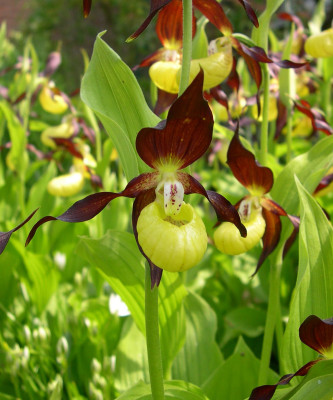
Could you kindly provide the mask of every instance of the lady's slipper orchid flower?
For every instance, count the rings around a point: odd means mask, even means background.
[[[95,193],[76,203],[58,217],[46,216],[36,223],[28,236],[26,244],[30,242],[39,226],[48,221],[57,220],[68,222],[81,222],[89,220],[101,212],[110,201],[121,196],[135,198],[132,215],[133,229],[139,248],[150,264],[152,287],[159,284],[163,269],[174,270],[183,270],[195,265],[205,250],[203,224],[190,206],[183,203],[184,194],[197,193],[206,197],[213,206],[220,221],[227,221],[235,224],[243,236],[246,236],[246,231],[235,208],[223,196],[211,191],[206,191],[196,179],[182,170],[198,159],[207,151],[212,138],[213,118],[208,104],[202,97],[203,73],[202,69],[196,78],[183,94],[174,102],[169,111],[167,119],[162,121],[154,128],[144,128],[138,133],[136,143],[137,152],[142,159],[154,171],[142,174],[131,180],[123,191],[119,193],[105,192]],[[174,259],[174,267],[166,263],[168,258]]]
[[[253,154],[244,148],[240,141],[239,135],[237,126],[233,139],[230,143],[227,155],[227,162],[233,174],[240,183],[249,190],[250,195],[246,196],[237,203],[236,207],[240,215],[241,220],[247,230],[247,237],[240,237],[237,231],[234,230],[230,224],[224,222],[218,227],[214,233],[214,241],[217,248],[224,253],[234,255],[242,253],[252,248],[263,238],[263,250],[258,262],[255,274],[269,254],[276,248],[280,237],[281,227],[280,216],[288,216],[296,228],[298,226],[296,218],[288,215],[283,208],[273,201],[265,196],[271,189],[273,185],[273,173],[269,168],[261,166],[256,160]]]
[[[44,110],[50,113],[55,114],[62,114],[68,109],[68,105],[61,94],[60,90],[54,87],[54,83],[50,82],[44,86],[39,95],[39,99],[40,103]]]
[[[221,37],[211,42],[208,51],[208,56],[203,58],[191,60],[190,73],[190,83],[198,73],[201,67],[204,70],[205,74],[203,89],[208,90],[218,85],[228,77],[232,69],[233,62],[232,51],[232,47],[229,39],[225,37]],[[166,92],[176,94],[178,93],[181,73],[181,64],[180,59],[176,61],[157,61],[150,67],[149,72],[150,77],[156,86],[160,89]]]
[[[278,385],[287,385],[294,376],[304,376],[308,373],[312,366],[316,364],[316,363],[325,359],[333,359],[333,318],[323,320],[313,314],[304,321],[300,327],[299,332],[300,339],[303,343],[319,353],[322,357],[316,360],[309,362],[303,366],[294,374],[288,374],[282,377],[276,385],[265,385],[255,388],[252,392],[249,400],[269,400],[273,397]]]

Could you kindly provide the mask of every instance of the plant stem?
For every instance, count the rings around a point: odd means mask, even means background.
[[[145,310],[146,332],[146,338],[148,358],[150,379],[152,396],[152,400],[164,400],[164,396],[163,373],[161,352],[159,334],[158,307],[158,286],[151,289],[150,268],[147,262],[146,264],[145,271]]]
[[[192,54],[192,0],[183,0],[183,53],[181,74],[179,88],[179,96],[184,92],[189,84],[190,70]]]
[[[280,279],[282,264],[281,258],[279,258],[279,261],[275,262],[275,257],[271,262],[270,277],[269,294],[267,315],[266,320],[265,327],[263,344],[261,356],[261,361],[259,371],[258,384],[259,386],[267,383],[267,379],[272,349],[273,339],[276,322],[277,315],[280,315],[280,304],[279,300],[280,288]]]
[[[268,143],[268,127],[269,105],[269,72],[267,64],[262,65],[263,77],[263,96],[262,119],[261,125],[260,142],[260,147],[259,160],[262,165],[266,165],[267,161]]]

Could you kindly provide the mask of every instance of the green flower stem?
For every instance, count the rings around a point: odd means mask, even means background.
[[[259,160],[262,165],[266,165],[267,161],[268,143],[268,136],[269,132],[268,127],[269,123],[268,119],[269,113],[269,72],[267,64],[262,64],[263,80],[263,104],[261,112],[262,112],[262,118],[260,138],[260,147]]]
[[[146,332],[146,338],[148,358],[151,387],[152,397],[153,400],[164,400],[164,396],[163,373],[161,352],[159,334],[158,307],[158,287],[151,288],[150,268],[147,262],[146,264],[145,271],[145,310]]]
[[[280,315],[280,280],[282,264],[282,259],[280,256],[279,261],[275,262],[274,257],[271,262],[270,279],[268,307],[265,326],[263,345],[262,349],[260,366],[259,371],[258,384],[259,386],[267,383],[267,379],[268,375],[272,349],[273,339],[276,323],[277,315]]]
[[[288,104],[287,109],[287,126],[286,124],[287,132],[287,147],[286,162],[288,163],[291,161],[292,157],[292,117],[291,108],[290,104]]]
[[[192,0],[183,0],[183,53],[181,74],[179,88],[179,96],[183,94],[189,84],[190,70],[192,54]]]

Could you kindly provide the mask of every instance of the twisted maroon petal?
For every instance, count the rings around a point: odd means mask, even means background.
[[[124,190],[120,193],[104,192],[97,193],[90,195],[85,198],[74,203],[71,207],[58,217],[46,216],[41,219],[35,224],[30,232],[26,241],[26,247],[34,236],[38,228],[45,223],[52,220],[60,220],[60,221],[73,223],[86,221],[91,219],[101,212],[109,202],[118,197],[122,196],[132,198],[136,197],[141,193],[157,186],[158,178],[158,173],[155,172],[151,173],[144,173],[130,181]]]
[[[150,11],[148,16],[141,25],[125,42],[129,42],[135,39],[144,31],[151,21],[153,17],[157,14],[157,12],[167,5],[167,4],[171,2],[171,0],[150,0]]]
[[[203,81],[203,71],[201,70],[191,84],[181,96],[172,104],[166,121],[162,121],[154,128],[145,128],[140,131],[137,136],[136,143],[137,152],[144,162],[151,167],[157,169],[166,165],[173,165],[178,169],[182,169],[193,163],[205,153],[211,143],[213,124],[213,117],[209,105],[202,95]]]
[[[163,112],[169,109],[172,103],[176,100],[177,96],[176,94],[169,93],[164,91],[160,89],[158,89],[157,97],[157,101],[154,107],[154,112],[158,115],[159,115]]]
[[[196,193],[206,197],[215,210],[219,222],[225,221],[233,223],[238,229],[242,237],[246,237],[247,233],[246,229],[243,224],[242,224],[238,213],[234,206],[225,198],[221,195],[213,191],[207,190],[194,178],[190,175],[184,172],[180,172],[176,175],[183,185],[185,194],[189,194]]]
[[[221,5],[215,0],[193,0],[193,6],[196,8],[214,25],[223,33],[226,35],[230,35],[232,33],[233,29],[232,25],[230,21],[227,17]]]
[[[36,209],[20,224],[11,230],[7,232],[0,232],[0,253],[1,255],[7,245],[12,234],[14,232],[21,228],[24,225],[31,219],[38,209]]]
[[[274,385],[265,385],[255,388],[250,395],[249,400],[270,400],[273,396],[276,390],[277,386],[281,385],[285,385],[289,383],[292,378],[296,376],[305,376],[314,364],[321,360],[318,360],[312,361],[308,363],[299,369],[296,373],[292,374],[288,374],[282,377],[278,383]]]
[[[273,173],[269,168],[261,166],[256,160],[254,155],[249,151],[244,148],[240,141],[239,137],[238,126],[237,127],[235,133],[229,147],[227,155],[227,162],[237,180],[250,191],[260,191],[262,195],[270,191],[273,184]]]
[[[333,345],[333,318],[323,320],[318,317],[314,315],[310,315],[301,325],[299,331],[299,335],[302,342],[314,350],[323,355],[325,355],[325,352],[331,350]]]
[[[281,232],[282,224],[281,226],[280,216],[264,208],[262,210],[263,217],[265,220],[266,225],[265,232],[263,236],[263,250],[260,257],[255,271],[252,277],[258,272],[261,266],[268,256],[273,252],[277,245],[279,241]]]
[[[248,17],[255,27],[257,28],[259,27],[259,23],[256,15],[253,9],[247,0],[238,0],[238,1],[244,8]]]

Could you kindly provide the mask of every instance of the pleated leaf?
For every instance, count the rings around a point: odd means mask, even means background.
[[[182,381],[175,381],[166,382],[164,383],[165,395],[165,400],[209,400],[204,394],[201,389],[197,387],[192,384]],[[128,391],[116,399],[118,400],[152,400],[150,385],[144,383],[144,382],[140,382]]]
[[[184,302],[186,321],[186,340],[184,346],[178,354],[174,362],[172,369],[172,375],[174,379],[180,379],[201,386],[221,363],[223,358],[215,339],[217,327],[216,315],[209,305],[199,296],[193,293],[189,293]]]
[[[112,49],[101,39],[102,33],[97,36],[92,57],[88,68],[83,78],[81,88],[81,98],[98,116],[112,140],[117,150],[127,178],[129,180],[148,168],[138,157],[136,153],[135,146],[136,135],[142,128],[155,126],[161,120],[149,109],[140,87],[135,77],[130,69]]]
[[[78,253],[93,266],[97,268],[116,293],[118,293],[129,309],[136,324],[140,331],[145,333],[144,298],[145,300],[144,281],[145,272],[143,258],[131,233],[110,230],[106,235],[99,239],[93,239],[85,237],[81,238],[78,248]],[[165,374],[167,375],[174,358],[184,343],[185,337],[185,321],[182,304],[186,291],[178,274],[164,272],[159,289],[159,321],[163,368]]]
[[[299,336],[299,328],[303,321],[310,315],[315,315],[322,319],[328,318],[332,317],[333,307],[333,271],[332,267],[333,253],[333,231],[332,226],[318,204],[304,188],[297,179],[296,181],[300,199],[301,209],[300,216],[301,218],[299,236],[299,260],[297,281],[290,307],[290,315],[283,341],[283,350],[284,372],[289,373],[293,372],[308,362],[317,358],[318,354],[300,341]]]

